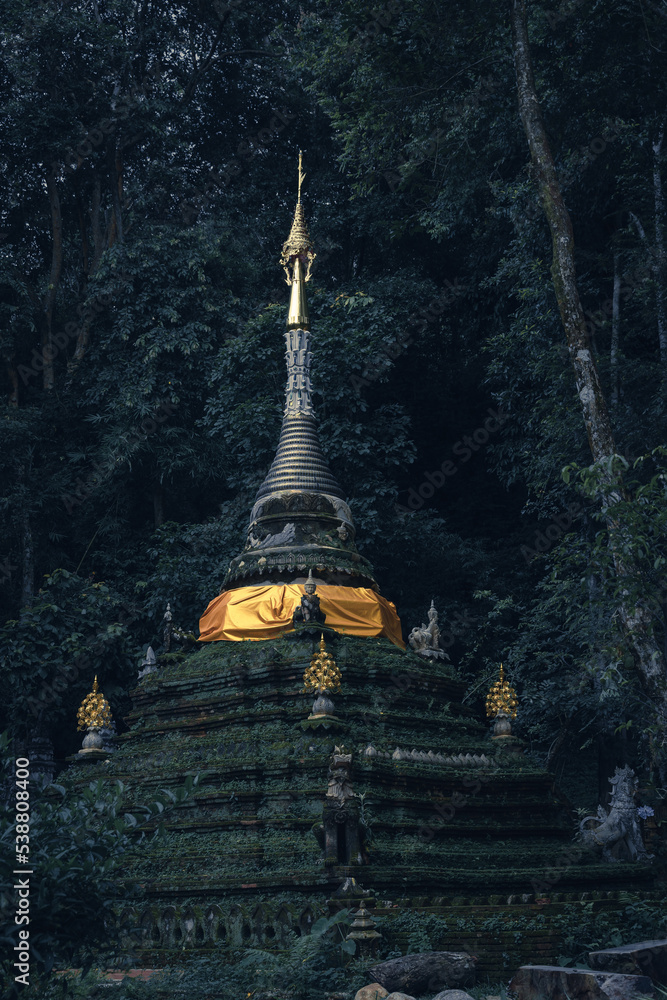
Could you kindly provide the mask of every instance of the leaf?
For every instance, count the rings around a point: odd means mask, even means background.
[[[331,925],[328,917],[320,917],[313,925],[311,929],[311,934],[315,936],[320,936],[328,931]]]

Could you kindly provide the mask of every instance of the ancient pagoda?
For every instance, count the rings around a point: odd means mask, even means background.
[[[142,894],[126,917],[142,929],[140,953],[151,964],[182,961],[183,948],[205,949],[214,945],[280,948],[333,907],[364,902],[369,914],[393,918],[407,910],[443,917],[441,935],[434,947],[474,951],[481,972],[501,973],[526,959],[552,961],[562,952],[558,918],[565,906],[620,908],[622,894],[647,891],[648,863],[604,862],[592,849],[573,848],[574,820],[551,775],[535,766],[511,731],[512,699],[502,688],[504,717],[494,729],[462,701],[466,691],[438,645],[437,610],[431,607],[428,624],[413,629],[406,649],[395,607],[381,595],[371,566],[356,549],[354,522],[347,501],[322,452],[310,394],[311,337],[306,288],[315,255],[301,201],[302,160],[294,222],[280,258],[291,290],[286,333],[287,382],[283,422],[275,458],[257,494],[242,551],[231,562],[222,591],[202,616],[200,639],[195,650],[164,649],[142,672],[128,720],[130,728],[102,760],[81,754],[71,780],[87,781],[102,775],[125,782],[130,800],[145,801],[154,789],[182,786],[188,775],[200,775],[197,791],[168,813],[168,837],[151,848],[128,875],[141,882]],[[493,935],[482,928],[495,920]]]
[[[280,258],[291,293],[285,334],[287,375],[283,421],[275,458],[256,495],[243,551],[230,562],[223,593],[210,604],[200,622],[201,641],[260,639],[276,638],[292,627],[292,618],[308,577],[316,584],[319,598],[326,604],[326,625],[348,635],[385,636],[402,647],[401,629],[394,605],[381,597],[370,563],[356,551],[354,521],[342,490],[329,469],[321,449],[311,395],[311,336],[306,287],[316,255],[308,232],[300,193],[303,180],[302,157],[299,153],[298,199],[291,229]]]

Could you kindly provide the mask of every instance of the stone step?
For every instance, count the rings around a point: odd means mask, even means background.
[[[613,948],[589,952],[589,963],[593,969],[624,974],[640,974],[648,976],[655,982],[662,984],[667,984],[667,938],[628,944]]]
[[[515,993],[517,1000],[640,1000],[656,996],[651,981],[647,976],[624,975],[580,969],[551,966],[528,965],[521,967],[511,980],[510,989]]]

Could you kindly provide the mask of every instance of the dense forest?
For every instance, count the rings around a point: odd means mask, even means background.
[[[297,150],[304,150],[306,215],[318,254],[310,291],[316,407],[325,455],[352,503],[360,550],[373,563],[384,594],[396,603],[406,634],[435,600],[447,652],[469,684],[471,704],[479,706],[502,661],[520,696],[519,732],[575,796],[584,758],[602,797],[615,764],[629,762],[658,784],[665,777],[666,543],[667,318],[666,177],[667,4],[662,0],[563,0],[561,4],[391,0],[372,9],[357,0],[290,2],[92,0],[40,3],[2,0],[0,297],[3,367],[0,573],[2,722],[20,742],[49,736],[60,759],[77,748],[76,709],[97,673],[120,726],[144,651],[157,634],[168,601],[179,626],[192,631],[242,544],[248,513],[278,443],[285,375],[282,334],[288,293],[277,260],[295,208]]]

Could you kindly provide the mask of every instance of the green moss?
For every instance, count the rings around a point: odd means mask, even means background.
[[[439,928],[453,947],[463,933],[490,935],[493,920],[507,910],[507,899],[534,898],[533,884],[544,882],[572,838],[571,822],[561,799],[553,793],[552,779],[527,758],[498,753],[485,725],[461,705],[462,688],[449,665],[427,663],[383,640],[343,638],[331,646],[343,675],[343,689],[334,702],[345,732],[302,731],[313,701],[302,692],[302,677],[313,651],[313,642],[277,641],[203,644],[185,657],[173,658],[136,688],[130,729],[107,764],[88,765],[72,770],[68,780],[80,782],[102,773],[125,782],[128,808],[157,789],[178,787],[187,775],[200,775],[197,791],[166,814],[167,841],[151,846],[126,874],[144,885],[139,913],[149,904],[156,913],[185,912],[185,900],[203,914],[214,904],[225,911],[238,906],[240,915],[229,934],[242,934],[238,920],[248,920],[259,902],[275,916],[278,899],[294,893],[290,921],[324,908],[328,897],[345,876],[353,875],[388,903],[409,894],[411,910],[429,911],[439,919],[400,938],[400,924],[391,932],[401,947],[433,937]],[[368,865],[324,864],[312,827],[321,821],[331,754],[337,742],[354,752],[353,790],[362,796],[368,843]],[[623,889],[651,875],[643,866],[606,866],[583,854],[548,885],[564,894],[603,889]],[[389,754],[400,748],[488,755],[493,767],[455,767],[363,756],[368,743]],[[517,936],[546,928],[544,913],[534,914],[534,925],[508,922],[503,946],[508,956],[517,953]],[[432,902],[446,894],[450,910],[458,897],[456,927]],[[393,905],[384,913],[388,920],[402,909]],[[254,946],[267,945],[259,934]]]

